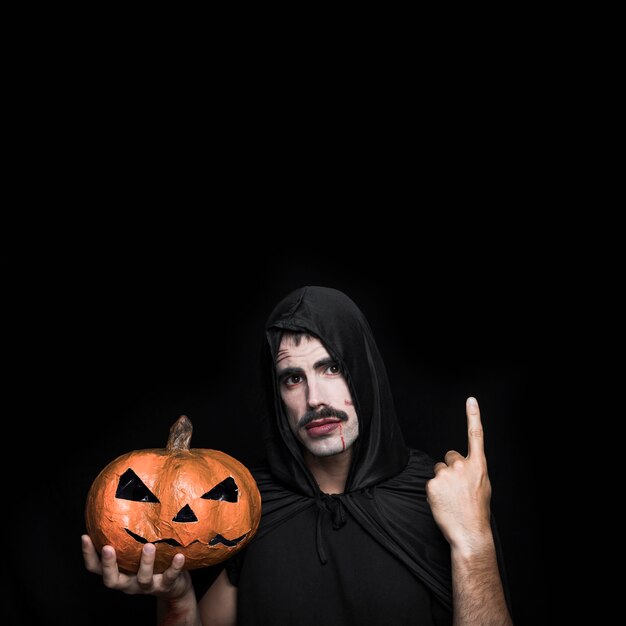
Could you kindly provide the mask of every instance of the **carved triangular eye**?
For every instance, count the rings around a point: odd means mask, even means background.
[[[159,501],[130,467],[120,478],[116,492],[115,497],[121,499],[143,502],[159,503]]]
[[[233,478],[232,477],[228,477],[208,492],[201,496],[202,498],[207,499],[230,502],[238,502],[238,488]]]

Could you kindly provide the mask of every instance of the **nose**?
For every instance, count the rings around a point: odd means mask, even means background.
[[[308,379],[307,396],[307,403],[310,409],[315,409],[328,405],[323,385],[313,377]]]
[[[185,523],[194,522],[199,521],[195,514],[189,505],[185,505],[177,514],[173,519],[174,522]]]

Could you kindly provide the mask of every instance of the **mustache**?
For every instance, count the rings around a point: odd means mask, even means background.
[[[325,407],[318,411],[314,410],[307,411],[300,419],[297,424],[297,428],[302,428],[315,420],[325,418],[335,417],[342,421],[347,422],[349,418],[346,412],[335,408],[331,406]]]

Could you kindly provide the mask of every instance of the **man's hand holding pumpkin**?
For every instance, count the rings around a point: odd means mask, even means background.
[[[194,602],[193,586],[189,572],[182,569],[184,564],[184,556],[180,554],[175,555],[170,566],[161,574],[153,574],[156,550],[154,545],[149,543],[143,546],[139,567],[137,574],[129,574],[119,571],[115,551],[112,546],[103,546],[101,556],[99,556],[89,536],[84,534],[81,539],[83,557],[86,569],[91,572],[102,576],[104,585],[109,588],[119,590],[129,594],[148,594],[162,597],[173,600],[181,599],[191,592]]]

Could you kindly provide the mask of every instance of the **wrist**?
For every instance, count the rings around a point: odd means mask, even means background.
[[[186,626],[196,626],[201,624],[199,614],[197,600],[193,587],[190,587],[180,594],[176,596],[162,596],[158,597],[158,623],[162,624]]]
[[[492,556],[495,550],[495,546],[492,532],[490,529],[484,532],[465,535],[457,540],[450,543],[451,547],[451,554],[453,559],[469,562]]]

